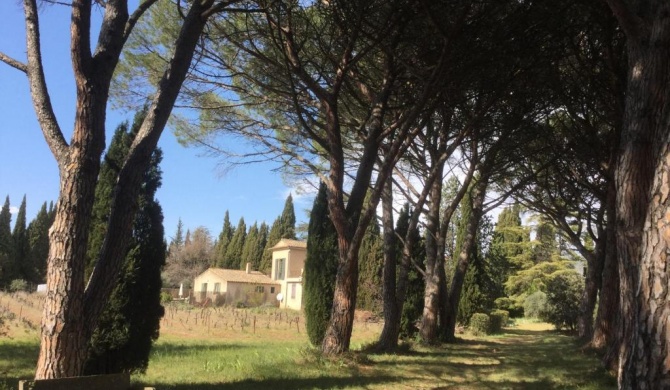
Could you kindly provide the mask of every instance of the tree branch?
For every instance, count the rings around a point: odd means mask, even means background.
[[[629,40],[637,42],[641,39],[643,34],[646,35],[648,32],[643,20],[634,14],[624,0],[605,0],[609,6],[618,21],[620,26]]]
[[[59,166],[65,162],[65,156],[68,146],[56,119],[50,99],[45,79],[41,55],[40,38],[38,15],[36,0],[24,0],[24,9],[26,24],[27,54],[28,64],[27,62],[26,72],[28,76],[31,95],[36,116],[41,128],[46,141]]]
[[[130,17],[126,23],[123,34],[123,41],[125,42],[128,38],[137,22],[140,18],[152,5],[159,0],[144,0],[133,13]]]
[[[24,63],[14,59],[8,56],[1,52],[0,53],[0,60],[10,66],[27,74],[28,70],[27,64]]]

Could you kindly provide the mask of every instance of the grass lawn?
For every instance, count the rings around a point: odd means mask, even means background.
[[[295,313],[289,312],[222,309],[210,310],[181,308],[169,309],[161,325],[161,337],[153,349],[148,370],[145,374],[132,376],[133,383],[155,386],[159,389],[187,390],[242,389],[494,389],[616,389],[615,380],[603,370],[596,356],[581,351],[570,336],[553,331],[547,324],[523,322],[499,335],[487,337],[462,336],[458,343],[436,347],[412,346],[397,354],[375,355],[356,352],[342,359],[323,359],[308,344],[304,329],[304,318],[295,323]],[[15,319],[4,322],[4,336],[0,336],[0,390],[16,388],[18,379],[33,377],[38,351],[38,336],[35,327],[29,327],[17,314]],[[382,324],[356,322],[352,339],[352,349],[357,350],[377,338]],[[35,314],[24,303],[22,317]],[[0,307],[8,306],[6,296],[0,296]],[[249,325],[256,321],[256,329]]]

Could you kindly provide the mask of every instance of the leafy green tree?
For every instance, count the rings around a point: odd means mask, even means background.
[[[290,193],[285,202],[284,208],[280,217],[281,223],[281,238],[296,239],[295,227],[296,221],[295,213],[294,208],[293,199]]]
[[[150,350],[159,333],[159,324],[164,312],[160,302],[161,280],[161,270],[165,264],[166,250],[164,235],[162,208],[154,197],[161,184],[161,172],[159,166],[163,155],[159,148],[153,151],[151,163],[143,176],[143,181],[138,201],[139,209],[135,216],[131,243],[123,263],[122,271],[117,280],[111,296],[89,343],[89,355],[83,371],[87,374],[104,374],[122,372],[143,372],[147,368]],[[144,115],[139,112],[130,131],[124,126],[118,127],[105,162],[101,168],[102,178],[115,181],[118,174],[118,170],[125,156],[122,152],[124,144],[134,138]],[[96,205],[109,205],[109,199],[96,199]],[[99,188],[107,188],[110,183],[100,183]],[[108,192],[100,191],[99,196],[111,196]],[[102,211],[102,206],[96,209]]]
[[[307,244],[307,253],[304,271],[304,307],[307,332],[311,343],[315,346],[320,345],[324,337],[328,323],[330,319],[338,261],[337,235],[329,216],[326,187],[322,181],[310,215],[309,230]]]
[[[555,257],[559,256],[556,229],[552,224],[542,218],[535,229],[535,238],[532,243],[534,244],[532,250],[532,259],[535,264],[541,262],[552,261]]]
[[[359,281],[357,301],[357,308],[378,313],[382,312],[382,291],[381,287],[382,283],[383,253],[383,242],[380,231],[379,225],[374,218],[368,227],[359,252]]]
[[[528,254],[529,250],[529,235],[527,230],[522,224],[520,213],[520,206],[516,204],[512,206],[505,207],[499,215],[495,228],[492,246],[496,248],[497,252],[506,257],[513,268],[508,271],[523,269],[532,266],[532,262]]]
[[[14,276],[13,247],[11,227],[11,222],[10,201],[9,196],[6,196],[5,202],[0,210],[0,284],[7,285]]]
[[[548,280],[546,286],[546,310],[543,314],[543,319],[553,324],[558,329],[576,330],[578,320],[580,312],[580,303],[584,288],[584,282],[583,277],[573,270],[567,270],[553,273]]]
[[[14,228],[12,234],[14,261],[14,269],[16,270],[16,274],[15,278],[19,278],[27,281],[34,279],[32,276],[32,268],[30,265],[29,256],[30,246],[27,232],[26,209],[26,196],[24,195],[16,217]]]
[[[230,222],[229,213],[227,209],[224,217],[223,228],[219,235],[214,251],[213,261],[217,267],[223,267],[226,263],[226,256],[229,245],[232,239],[235,232],[235,229]]]
[[[49,244],[48,231],[53,221],[52,215],[47,208],[46,201],[42,206],[33,220],[28,226],[28,237],[30,249],[29,261],[32,269],[32,282],[36,284],[43,283],[46,273],[46,264],[49,248]]]

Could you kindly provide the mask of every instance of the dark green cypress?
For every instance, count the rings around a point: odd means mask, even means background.
[[[255,270],[256,264],[256,252],[257,244],[259,237],[259,231],[257,222],[253,222],[255,223],[250,227],[245,240],[242,252],[241,261],[241,265],[243,269],[245,268],[247,263]]]
[[[327,201],[327,195],[325,183],[321,183],[310,216],[307,244],[307,253],[304,271],[304,289],[303,293],[306,328],[310,342],[314,345],[320,345],[323,340],[330,317],[339,258],[338,254],[337,235],[329,216]]]
[[[261,265],[263,260],[264,252],[266,246],[268,241],[269,229],[268,225],[264,222],[262,222],[259,228],[259,233],[253,258],[253,262],[252,267],[256,270],[262,270]]]
[[[295,215],[292,195],[290,193],[285,202],[284,208],[282,213],[280,217],[281,231],[280,238],[294,239],[296,238],[295,229],[296,218]]]
[[[44,283],[46,274],[46,264],[49,248],[49,242],[48,231],[52,223],[51,217],[47,208],[47,204],[45,201],[35,218],[28,226],[28,237],[30,249],[29,261],[32,271],[32,278],[30,281],[35,284]]]
[[[244,267],[242,263],[242,254],[247,232],[246,225],[243,217],[241,217],[236,228],[232,238],[227,248],[224,263],[224,268],[231,269],[240,269]]]
[[[161,173],[159,165],[163,155],[159,148],[153,152],[151,163],[144,175],[142,188],[138,201],[139,207],[133,223],[133,233],[131,243],[115,288],[90,342],[90,351],[85,370],[86,375],[124,372],[142,372],[146,370],[151,347],[159,334],[159,322],[165,312],[160,302],[161,278],[161,270],[165,263],[166,249],[164,240],[163,217],[161,206],[154,197],[161,184]],[[142,118],[141,114],[136,116],[130,137],[134,137]],[[103,164],[115,164],[119,167],[122,160],[110,159]],[[117,131],[127,131],[121,126]],[[115,139],[122,140],[123,136]]]
[[[425,281],[414,265],[410,265],[408,276],[407,289],[405,301],[403,305],[401,316],[401,321],[400,336],[404,338],[411,338],[417,333],[418,329],[415,324],[421,317],[423,312],[424,302]],[[396,236],[405,238],[409,227],[409,223],[411,216],[410,206],[406,203],[398,215],[396,226]],[[425,260],[425,246],[417,228],[413,233],[415,245],[413,249],[412,256],[413,262],[422,268]],[[398,250],[397,260],[400,264],[402,260],[402,242],[398,239]]]
[[[26,209],[27,205],[26,196],[24,195],[16,217],[16,220],[12,234],[14,261],[14,268],[16,273],[14,278],[27,281],[32,279],[32,274],[29,262],[29,242],[27,232]]]
[[[11,222],[10,201],[9,196],[6,196],[5,202],[0,210],[0,283],[5,286],[8,285],[11,280],[14,276],[13,245],[11,227]]]
[[[217,267],[223,267],[226,263],[226,256],[228,248],[234,234],[235,230],[230,222],[228,209],[226,210],[224,218],[223,227],[221,232],[219,235],[214,251],[214,265]]]
[[[379,314],[382,310],[382,291],[383,249],[383,241],[381,237],[380,229],[376,219],[373,219],[367,229],[359,251],[359,277],[357,299],[356,303],[358,309],[371,311]]]

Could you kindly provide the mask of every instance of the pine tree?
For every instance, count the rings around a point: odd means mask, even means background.
[[[262,272],[268,274],[271,272],[272,264],[272,252],[270,249],[276,245],[282,237],[281,235],[282,231],[281,218],[276,218],[271,227],[268,234],[266,244],[264,248],[262,260],[259,269]]]
[[[224,268],[231,269],[240,269],[244,267],[242,263],[242,254],[247,232],[246,229],[246,225],[243,217],[241,217],[229,244],[226,251],[224,264]]]
[[[7,286],[14,276],[15,272],[14,267],[13,245],[11,227],[11,223],[10,200],[8,195],[3,206],[0,210],[0,284]]]
[[[22,279],[26,281],[33,279],[31,267],[29,263],[29,253],[30,247],[27,232],[26,209],[27,205],[26,196],[24,195],[16,217],[16,220],[12,234],[14,261],[14,268],[16,273],[14,278]]]
[[[228,209],[226,210],[224,218],[223,227],[221,232],[219,235],[214,251],[215,251],[213,259],[216,267],[223,267],[226,262],[226,256],[229,244],[235,232],[235,229],[230,222]]]
[[[159,166],[163,156],[159,148],[152,155],[150,164],[144,175],[138,202],[139,207],[133,223],[133,234],[122,269],[105,311],[101,315],[99,322],[90,342],[89,354],[84,371],[87,375],[123,372],[143,372],[147,368],[150,349],[159,334],[159,324],[164,312],[160,302],[161,278],[161,270],[165,263],[166,249],[164,240],[163,217],[161,206],[155,199],[155,194],[161,183],[161,172]],[[117,170],[126,155],[113,153],[108,155],[104,163],[106,169]],[[117,132],[125,132],[131,140],[135,135],[144,116],[140,112],[136,117],[130,134],[124,127],[118,127]],[[126,137],[114,135],[116,142],[125,142]],[[120,145],[110,145],[110,151],[120,150],[112,147]],[[104,196],[107,192],[101,191],[99,196]],[[99,199],[104,204],[109,200]],[[105,177],[112,178],[113,174]]]
[[[511,266],[507,273],[528,268],[533,264],[528,252],[529,244],[529,235],[526,229],[522,225],[520,214],[520,208],[518,204],[503,209],[498,218],[494,231],[493,244],[497,251],[507,258]]]
[[[241,266],[245,269],[246,264],[250,264],[251,268],[255,270],[256,257],[257,246],[259,237],[259,231],[257,222],[253,222],[255,223],[250,227],[245,240],[242,252],[241,261]]]
[[[326,328],[330,319],[334,291],[334,287],[338,265],[338,248],[336,231],[330,219],[328,209],[326,187],[322,181],[310,215],[309,229],[307,243],[307,253],[304,271],[304,288],[303,292],[304,306],[307,333],[311,343],[316,346],[321,344],[325,335]]]
[[[28,226],[28,237],[30,249],[29,262],[32,269],[32,278],[30,281],[35,284],[43,283],[46,275],[46,264],[49,248],[49,242],[48,231],[52,222],[51,216],[47,207],[46,201],[42,206],[35,218]]]
[[[382,312],[382,291],[380,287],[382,283],[383,257],[383,242],[377,220],[373,219],[369,225],[359,251],[359,282],[357,297],[357,308],[378,313]]]
[[[294,239],[296,238],[295,229],[296,218],[295,215],[292,195],[290,193],[285,202],[284,208],[280,218],[281,229],[281,233],[280,238]]]

